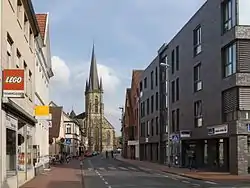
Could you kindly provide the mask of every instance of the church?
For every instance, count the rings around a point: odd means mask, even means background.
[[[81,122],[86,137],[85,146],[86,150],[91,151],[96,151],[101,152],[106,151],[110,151],[114,149],[115,141],[115,130],[114,128],[104,115],[104,106],[103,97],[104,91],[103,89],[102,78],[99,79],[97,68],[94,45],[93,45],[91,61],[90,68],[89,77],[86,81],[85,92],[85,112],[78,114],[75,118]]]

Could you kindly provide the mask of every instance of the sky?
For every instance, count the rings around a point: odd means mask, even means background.
[[[200,7],[206,0],[190,0],[186,1],[176,0],[122,0],[51,0],[32,0],[36,13],[45,13],[49,12],[50,26],[50,33],[52,60],[52,67],[55,76],[51,79],[50,88],[50,98],[58,105],[62,105],[65,112],[69,112],[73,109],[77,114],[84,111],[84,96],[85,82],[89,75],[89,70],[92,46],[94,41],[99,75],[103,80],[104,91],[105,115],[114,127],[119,135],[121,126],[120,120],[121,114],[119,107],[124,106],[126,88],[130,87],[131,83],[132,69],[145,69],[157,54],[157,51],[164,42],[169,42]]]

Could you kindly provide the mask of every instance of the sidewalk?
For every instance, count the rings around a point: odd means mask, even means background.
[[[73,188],[84,188],[84,185],[82,185],[83,179],[83,175],[82,177],[80,166],[80,162],[77,160],[72,160],[69,164],[65,164],[56,166],[51,168],[51,171],[46,172],[43,174],[37,176],[33,179],[22,186],[20,187],[23,188]]]
[[[136,160],[125,159],[121,157],[117,157],[117,160],[123,161],[124,162],[129,163],[133,165],[141,166],[147,168],[173,174],[179,175],[181,176],[199,180],[210,181],[239,181],[250,181],[250,176],[242,176],[232,175],[228,173],[216,172],[209,172],[201,171],[197,170],[197,171],[194,170],[190,171],[189,169],[183,168],[176,168],[172,167],[170,168],[166,166],[155,163],[148,162],[144,161],[140,161]]]

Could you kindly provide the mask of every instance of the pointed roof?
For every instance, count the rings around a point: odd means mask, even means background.
[[[43,41],[44,39],[46,30],[47,18],[48,14],[46,13],[39,13],[41,14],[36,14],[36,18],[38,23],[38,26],[40,30],[40,34],[41,34]]]
[[[72,110],[69,115],[70,118],[75,118],[76,114],[73,109]]]
[[[99,90],[99,81],[97,69],[97,66],[95,54],[94,43],[93,45],[92,52],[91,63],[90,67],[89,80],[89,90],[93,91],[94,90]]]

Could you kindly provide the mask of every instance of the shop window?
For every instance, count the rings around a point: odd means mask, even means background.
[[[16,167],[16,131],[12,130],[7,128],[6,131],[6,166],[7,176],[10,176],[15,175]]]

